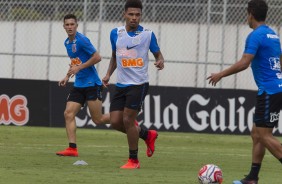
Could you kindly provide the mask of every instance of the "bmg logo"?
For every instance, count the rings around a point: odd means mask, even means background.
[[[12,123],[12,124],[17,125],[24,125],[28,122],[29,118],[29,110],[27,106],[27,101],[26,97],[21,95],[17,95],[11,98],[4,94],[5,95],[0,95],[0,124],[3,124],[8,125]]]

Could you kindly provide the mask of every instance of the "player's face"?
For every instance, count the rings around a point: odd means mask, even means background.
[[[126,22],[126,27],[131,30],[137,29],[138,26],[141,19],[141,17],[142,13],[140,8],[128,8],[124,13],[124,18]]]
[[[77,29],[78,25],[75,19],[66,19],[64,22],[64,28],[69,37],[75,36]]]

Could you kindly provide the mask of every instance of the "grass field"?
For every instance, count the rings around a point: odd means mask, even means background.
[[[249,171],[251,159],[251,140],[249,136],[218,135],[187,133],[178,133],[160,132],[156,145],[156,151],[153,157],[147,158],[145,152],[145,143],[140,139],[139,154],[139,159],[141,163],[141,169],[137,170],[123,170],[118,168],[127,160],[128,154],[128,149],[125,135],[113,130],[78,129],[77,132],[78,137],[79,157],[60,157],[55,155],[55,152],[63,149],[68,145],[64,128],[0,126],[0,183],[7,184],[50,184],[85,183],[104,184],[130,184],[134,183],[145,184],[153,183],[172,184],[197,184],[197,174],[202,165],[209,163],[213,163],[219,166],[223,170],[224,184],[231,184],[233,179],[239,179]],[[267,152],[267,154],[263,163],[260,176],[260,184],[282,184],[281,164]],[[89,165],[85,166],[74,166],[73,163],[78,160],[85,160]]]

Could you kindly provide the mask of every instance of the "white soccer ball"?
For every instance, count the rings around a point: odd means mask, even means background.
[[[198,174],[198,179],[200,184],[221,184],[223,180],[223,177],[221,169],[217,166],[213,164],[206,164],[208,165],[204,165],[200,170]]]

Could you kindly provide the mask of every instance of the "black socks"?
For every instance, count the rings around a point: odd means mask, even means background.
[[[138,149],[136,150],[129,150],[129,159],[137,159],[138,157],[137,158],[138,153]]]
[[[251,170],[248,176],[246,177],[249,179],[259,180],[258,179],[258,175],[261,167],[261,163],[252,163]]]
[[[142,129],[140,126],[141,131],[140,129],[139,136],[139,138],[143,139],[145,141],[147,139],[148,135],[148,130]]]
[[[69,147],[72,148],[77,148],[77,147],[76,143],[69,143]]]

